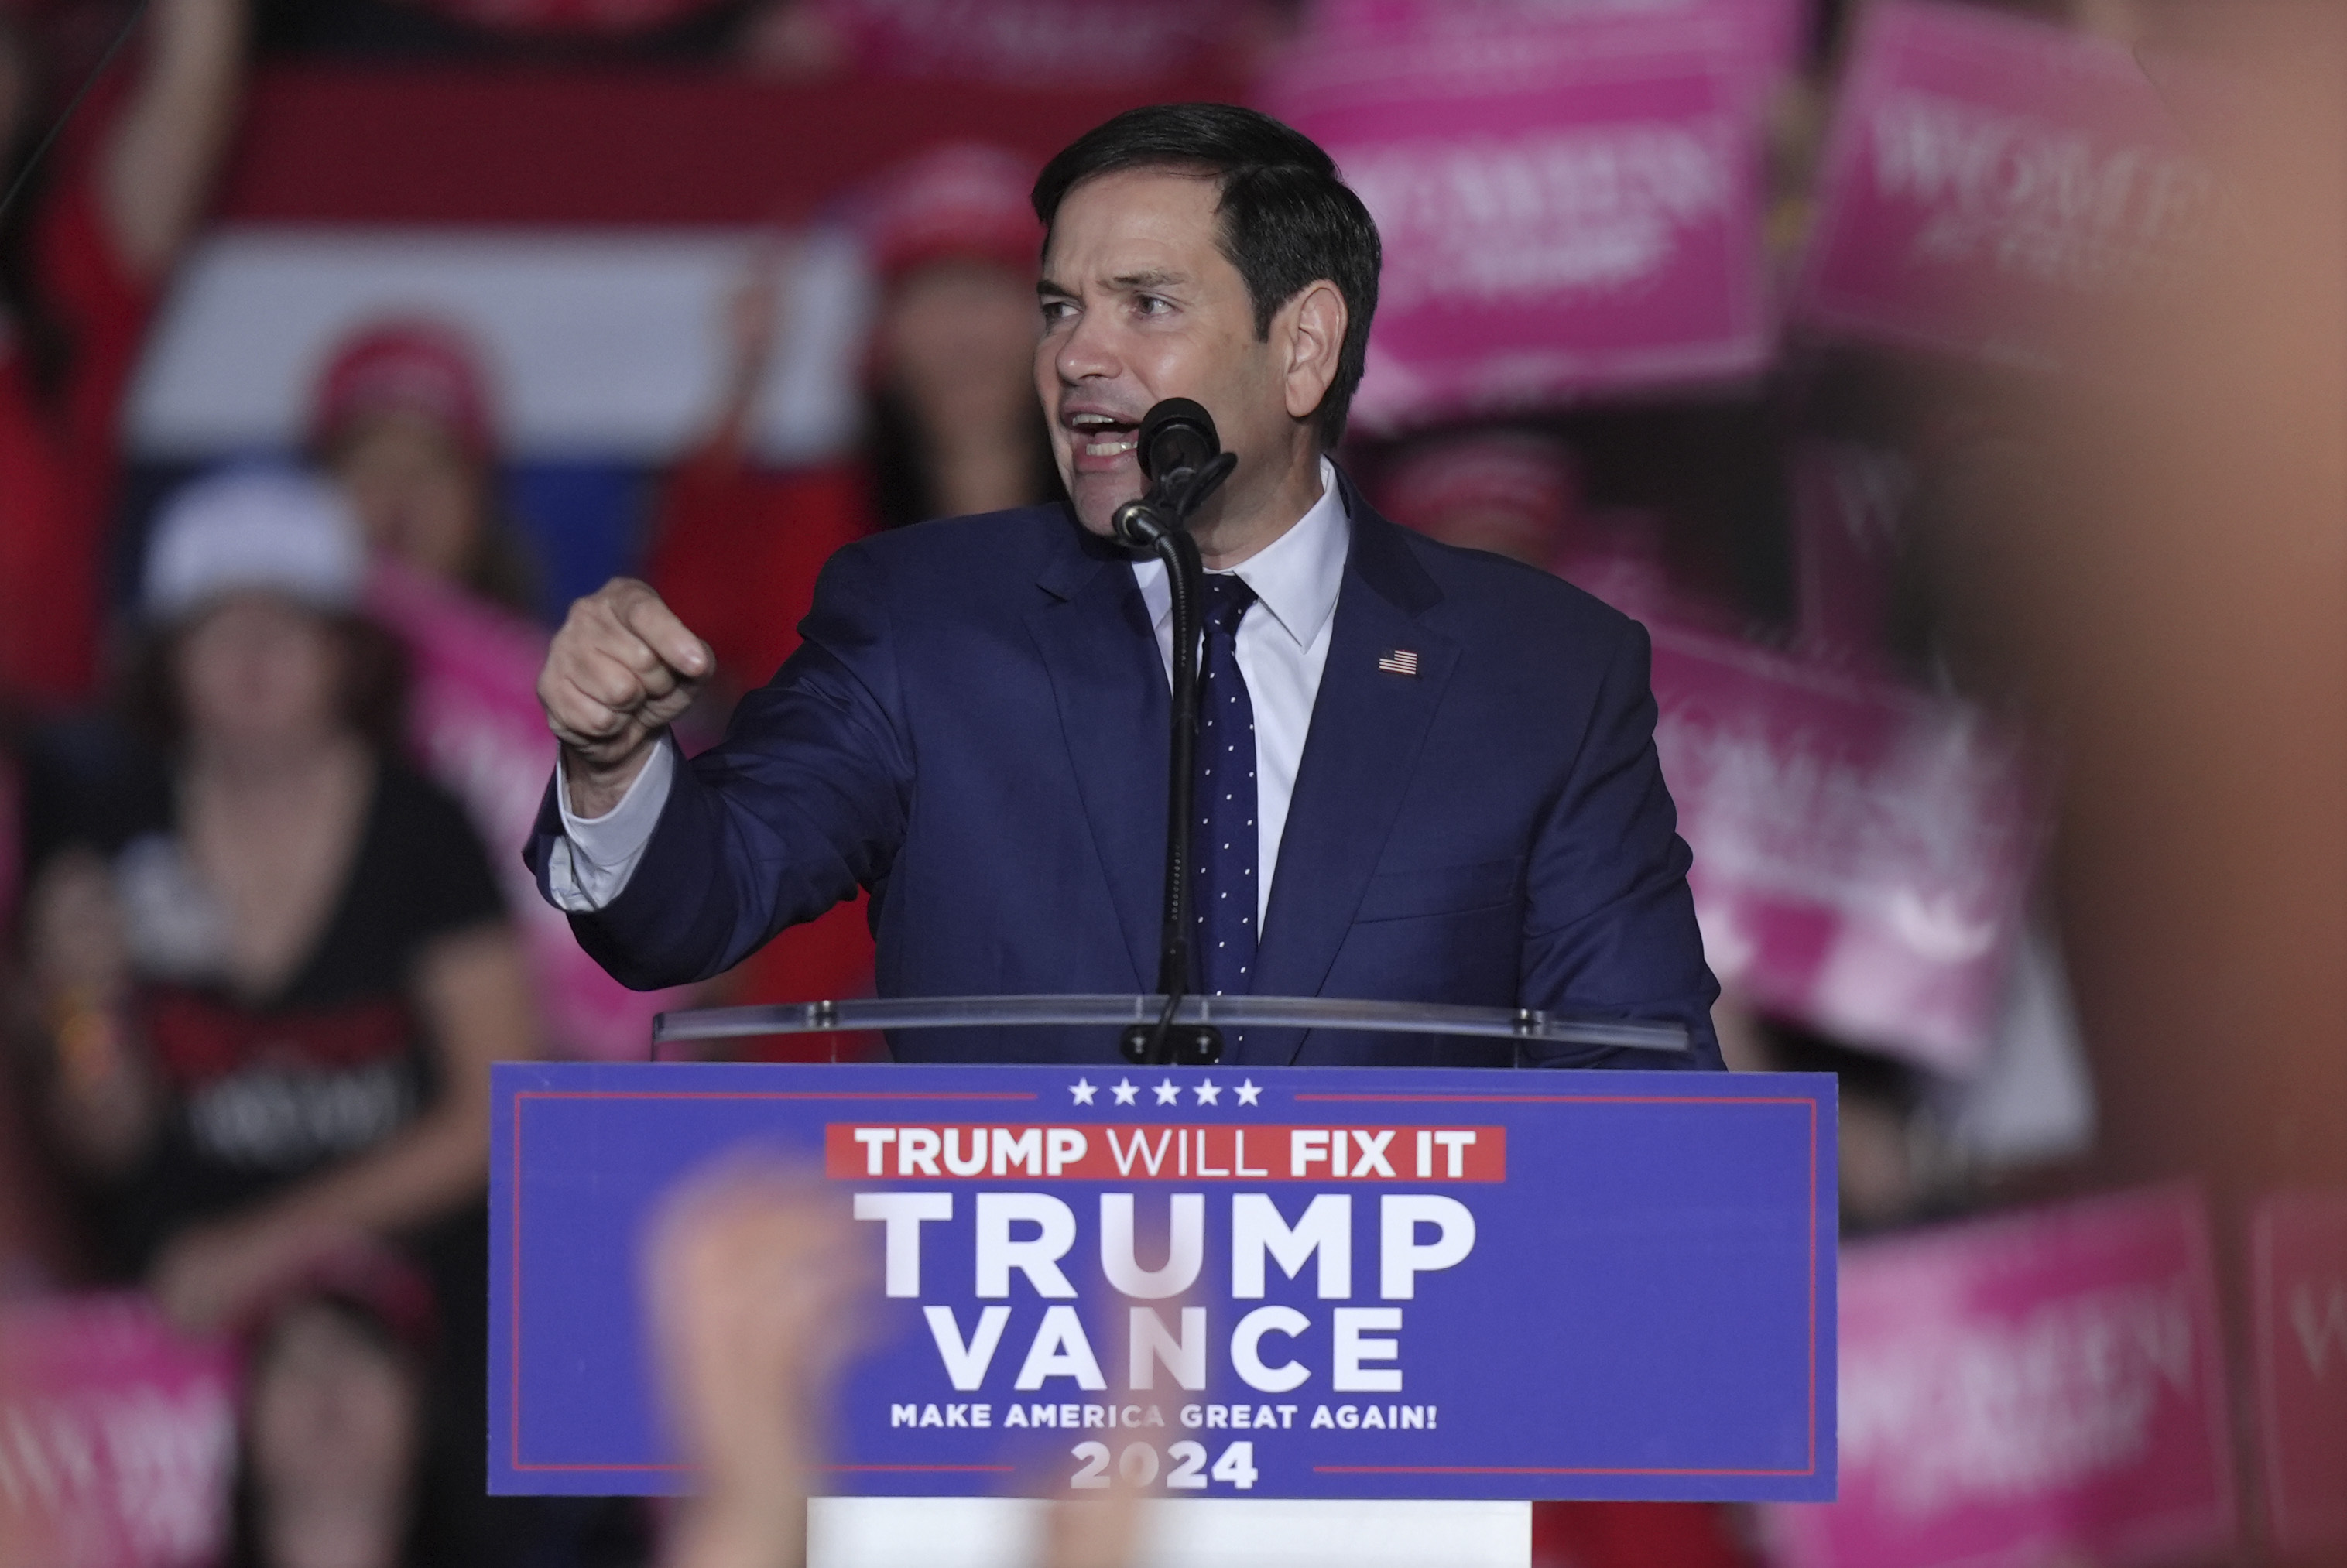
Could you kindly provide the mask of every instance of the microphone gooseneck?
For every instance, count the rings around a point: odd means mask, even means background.
[[[1158,989],[1165,1000],[1156,1023],[1134,1025],[1124,1031],[1120,1047],[1128,1060],[1143,1064],[1204,1063],[1219,1060],[1224,1043],[1212,1025],[1175,1025],[1177,1003],[1190,988],[1192,962],[1191,871],[1192,822],[1195,807],[1198,656],[1202,628],[1204,571],[1198,546],[1184,526],[1195,511],[1236,466],[1235,456],[1222,452],[1213,418],[1203,406],[1189,399],[1171,398],[1153,405],[1139,428],[1135,456],[1151,487],[1143,497],[1116,509],[1112,524],[1119,542],[1153,554],[1165,565],[1174,621],[1169,787],[1164,889]]]

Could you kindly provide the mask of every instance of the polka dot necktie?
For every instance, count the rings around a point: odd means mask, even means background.
[[[1200,728],[1197,750],[1197,821],[1194,842],[1196,952],[1202,990],[1208,994],[1247,993],[1257,946],[1258,860],[1256,752],[1252,702],[1236,658],[1235,639],[1242,620],[1257,595],[1235,575],[1208,575],[1205,580],[1204,635],[1200,682]]]

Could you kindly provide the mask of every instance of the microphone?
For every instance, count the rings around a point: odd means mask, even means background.
[[[1182,470],[1199,470],[1221,452],[1218,435],[1211,415],[1202,405],[1188,398],[1162,399],[1147,412],[1138,432],[1137,455],[1143,476],[1162,485]]]
[[[1144,415],[1136,439],[1136,456],[1144,476],[1153,482],[1145,496],[1118,508],[1112,522],[1116,538],[1131,548],[1153,549],[1165,534],[1184,526],[1191,514],[1215,490],[1236,465],[1236,456],[1221,452],[1218,435],[1210,414],[1195,401],[1180,397],[1159,400]]]

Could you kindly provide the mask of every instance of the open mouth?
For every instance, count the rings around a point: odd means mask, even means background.
[[[1069,416],[1068,423],[1075,436],[1079,455],[1094,459],[1113,459],[1133,451],[1137,445],[1138,423],[1118,420],[1105,414],[1080,413]]]

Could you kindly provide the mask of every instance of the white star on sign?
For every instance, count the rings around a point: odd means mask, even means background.
[[[1093,1103],[1096,1092],[1095,1086],[1091,1085],[1087,1080],[1081,1079],[1070,1089],[1074,1104],[1090,1105]]]
[[[1179,1086],[1168,1079],[1154,1087],[1156,1102],[1159,1105],[1177,1104],[1181,1091]]]
[[[1134,1105],[1138,1088],[1126,1080],[1120,1081],[1112,1087],[1113,1102],[1119,1105]]]
[[[1251,1079],[1243,1082],[1235,1088],[1238,1103],[1243,1106],[1253,1106],[1257,1103],[1261,1091],[1260,1088],[1253,1084]]]
[[[1194,1086],[1195,1097],[1199,1104],[1211,1105],[1218,1104],[1221,1089],[1207,1078]]]

